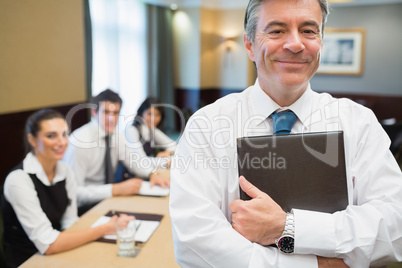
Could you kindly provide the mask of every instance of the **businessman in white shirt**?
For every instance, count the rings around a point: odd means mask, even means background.
[[[327,0],[250,0],[246,13],[244,42],[249,58],[256,63],[258,78],[255,84],[240,93],[229,95],[197,111],[189,121],[176,151],[176,156],[189,160],[190,165],[185,169],[178,165],[179,161],[172,161],[171,179],[170,210],[176,259],[181,267],[339,267],[365,268],[402,260],[402,173],[389,149],[390,141],[372,111],[347,99],[336,99],[326,93],[318,94],[311,89],[309,81],[318,69],[322,47],[323,31],[328,12]],[[316,132],[342,130],[344,134],[349,206],[344,210],[332,214],[296,209],[287,214],[269,196],[253,186],[243,177],[239,178],[236,151],[236,138],[247,136],[273,135],[274,123],[271,115],[290,110],[298,117],[289,133]],[[250,201],[239,200],[239,186],[251,197]],[[267,246],[276,243],[278,248]]]
[[[104,199],[112,196],[129,195],[138,194],[143,178],[149,177],[151,185],[159,185],[165,188],[169,186],[170,182],[169,178],[159,175],[156,171],[156,167],[145,161],[146,165],[139,162],[137,157],[138,153],[127,145],[124,134],[121,134],[116,128],[122,104],[122,100],[118,94],[108,89],[95,96],[92,100],[92,118],[90,122],[75,130],[69,137],[69,144],[63,160],[69,164],[74,171],[78,186],[77,196],[78,200],[79,215],[98,202]],[[139,177],[131,178],[115,184],[113,174],[117,167],[119,160],[123,162],[127,168]],[[112,175],[107,176],[105,172],[106,137],[109,137],[110,145],[110,152]]]

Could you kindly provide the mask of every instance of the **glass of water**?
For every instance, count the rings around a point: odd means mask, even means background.
[[[118,256],[125,257],[134,257],[136,252],[135,251],[135,239],[136,227],[135,220],[132,220],[127,223],[127,221],[121,220],[120,221],[120,217],[115,224],[117,240],[118,252]]]

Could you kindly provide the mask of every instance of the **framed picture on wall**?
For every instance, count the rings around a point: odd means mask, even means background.
[[[365,36],[365,30],[361,28],[340,29],[334,28],[327,28],[325,32],[323,40],[323,50],[321,56],[320,66],[316,74],[355,75],[363,75],[364,56]]]

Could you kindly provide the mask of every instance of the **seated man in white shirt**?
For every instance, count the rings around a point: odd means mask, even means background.
[[[80,215],[93,205],[102,200],[111,196],[132,195],[138,193],[142,183],[142,178],[150,178],[151,185],[159,185],[165,188],[170,185],[169,179],[154,172],[155,167],[151,165],[143,166],[130,160],[138,158],[132,155],[137,153],[126,144],[125,137],[116,128],[122,103],[120,96],[111,90],[107,89],[93,98],[92,103],[92,120],[88,123],[74,131],[69,138],[69,145],[63,160],[67,162],[74,171],[78,186],[78,195],[77,193],[79,212]],[[109,137],[110,149],[111,169],[115,171],[119,160],[123,162],[132,172],[141,178],[131,178],[119,183],[114,183],[114,172],[109,173],[105,172],[106,137]]]
[[[189,121],[175,153],[178,157],[172,161],[171,176],[170,209],[176,260],[181,267],[298,267],[348,267],[358,268],[377,267],[388,263],[402,260],[402,173],[389,149],[390,140],[370,110],[347,99],[336,99],[325,93],[320,94],[312,91],[309,81],[318,69],[325,21],[328,13],[327,0],[250,0],[246,13],[244,42],[249,58],[256,63],[258,78],[255,84],[240,93],[229,95],[197,111]],[[274,123],[271,115],[290,110],[297,116],[290,133],[322,132],[342,130],[344,134],[349,206],[345,210],[333,214],[297,209],[288,214],[269,196],[252,185],[243,177],[239,178],[236,151],[236,139],[240,137],[268,135],[273,134]],[[240,200],[239,186],[253,199],[248,201]],[[189,165],[182,169],[182,161],[188,161]],[[287,245],[281,245],[277,241],[287,241]],[[267,246],[277,243],[278,248]],[[293,180],[304,180],[301,176]],[[286,234],[288,239],[280,240]]]

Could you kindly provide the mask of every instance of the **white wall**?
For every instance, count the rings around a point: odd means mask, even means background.
[[[220,54],[219,61],[217,64],[222,71],[220,82],[215,86],[222,88],[237,89],[245,89],[248,85],[248,56],[244,47],[243,37],[244,29],[244,10],[232,10],[222,11],[219,12],[218,19],[219,31],[221,35],[231,39],[222,44]]]
[[[176,76],[176,87],[187,89],[237,89],[242,90],[248,86],[248,72],[249,62],[243,43],[243,22],[244,10],[235,9],[227,10],[217,10],[201,8],[193,8],[189,9],[182,9],[176,12],[174,18],[174,32]],[[231,39],[225,41],[225,38]]]
[[[173,24],[174,43],[175,77],[175,88],[195,89],[199,89],[200,85],[200,67],[201,63],[200,58],[200,47],[201,47],[199,26],[200,20],[200,10],[197,8],[189,8],[187,9],[179,10],[175,12]]]

